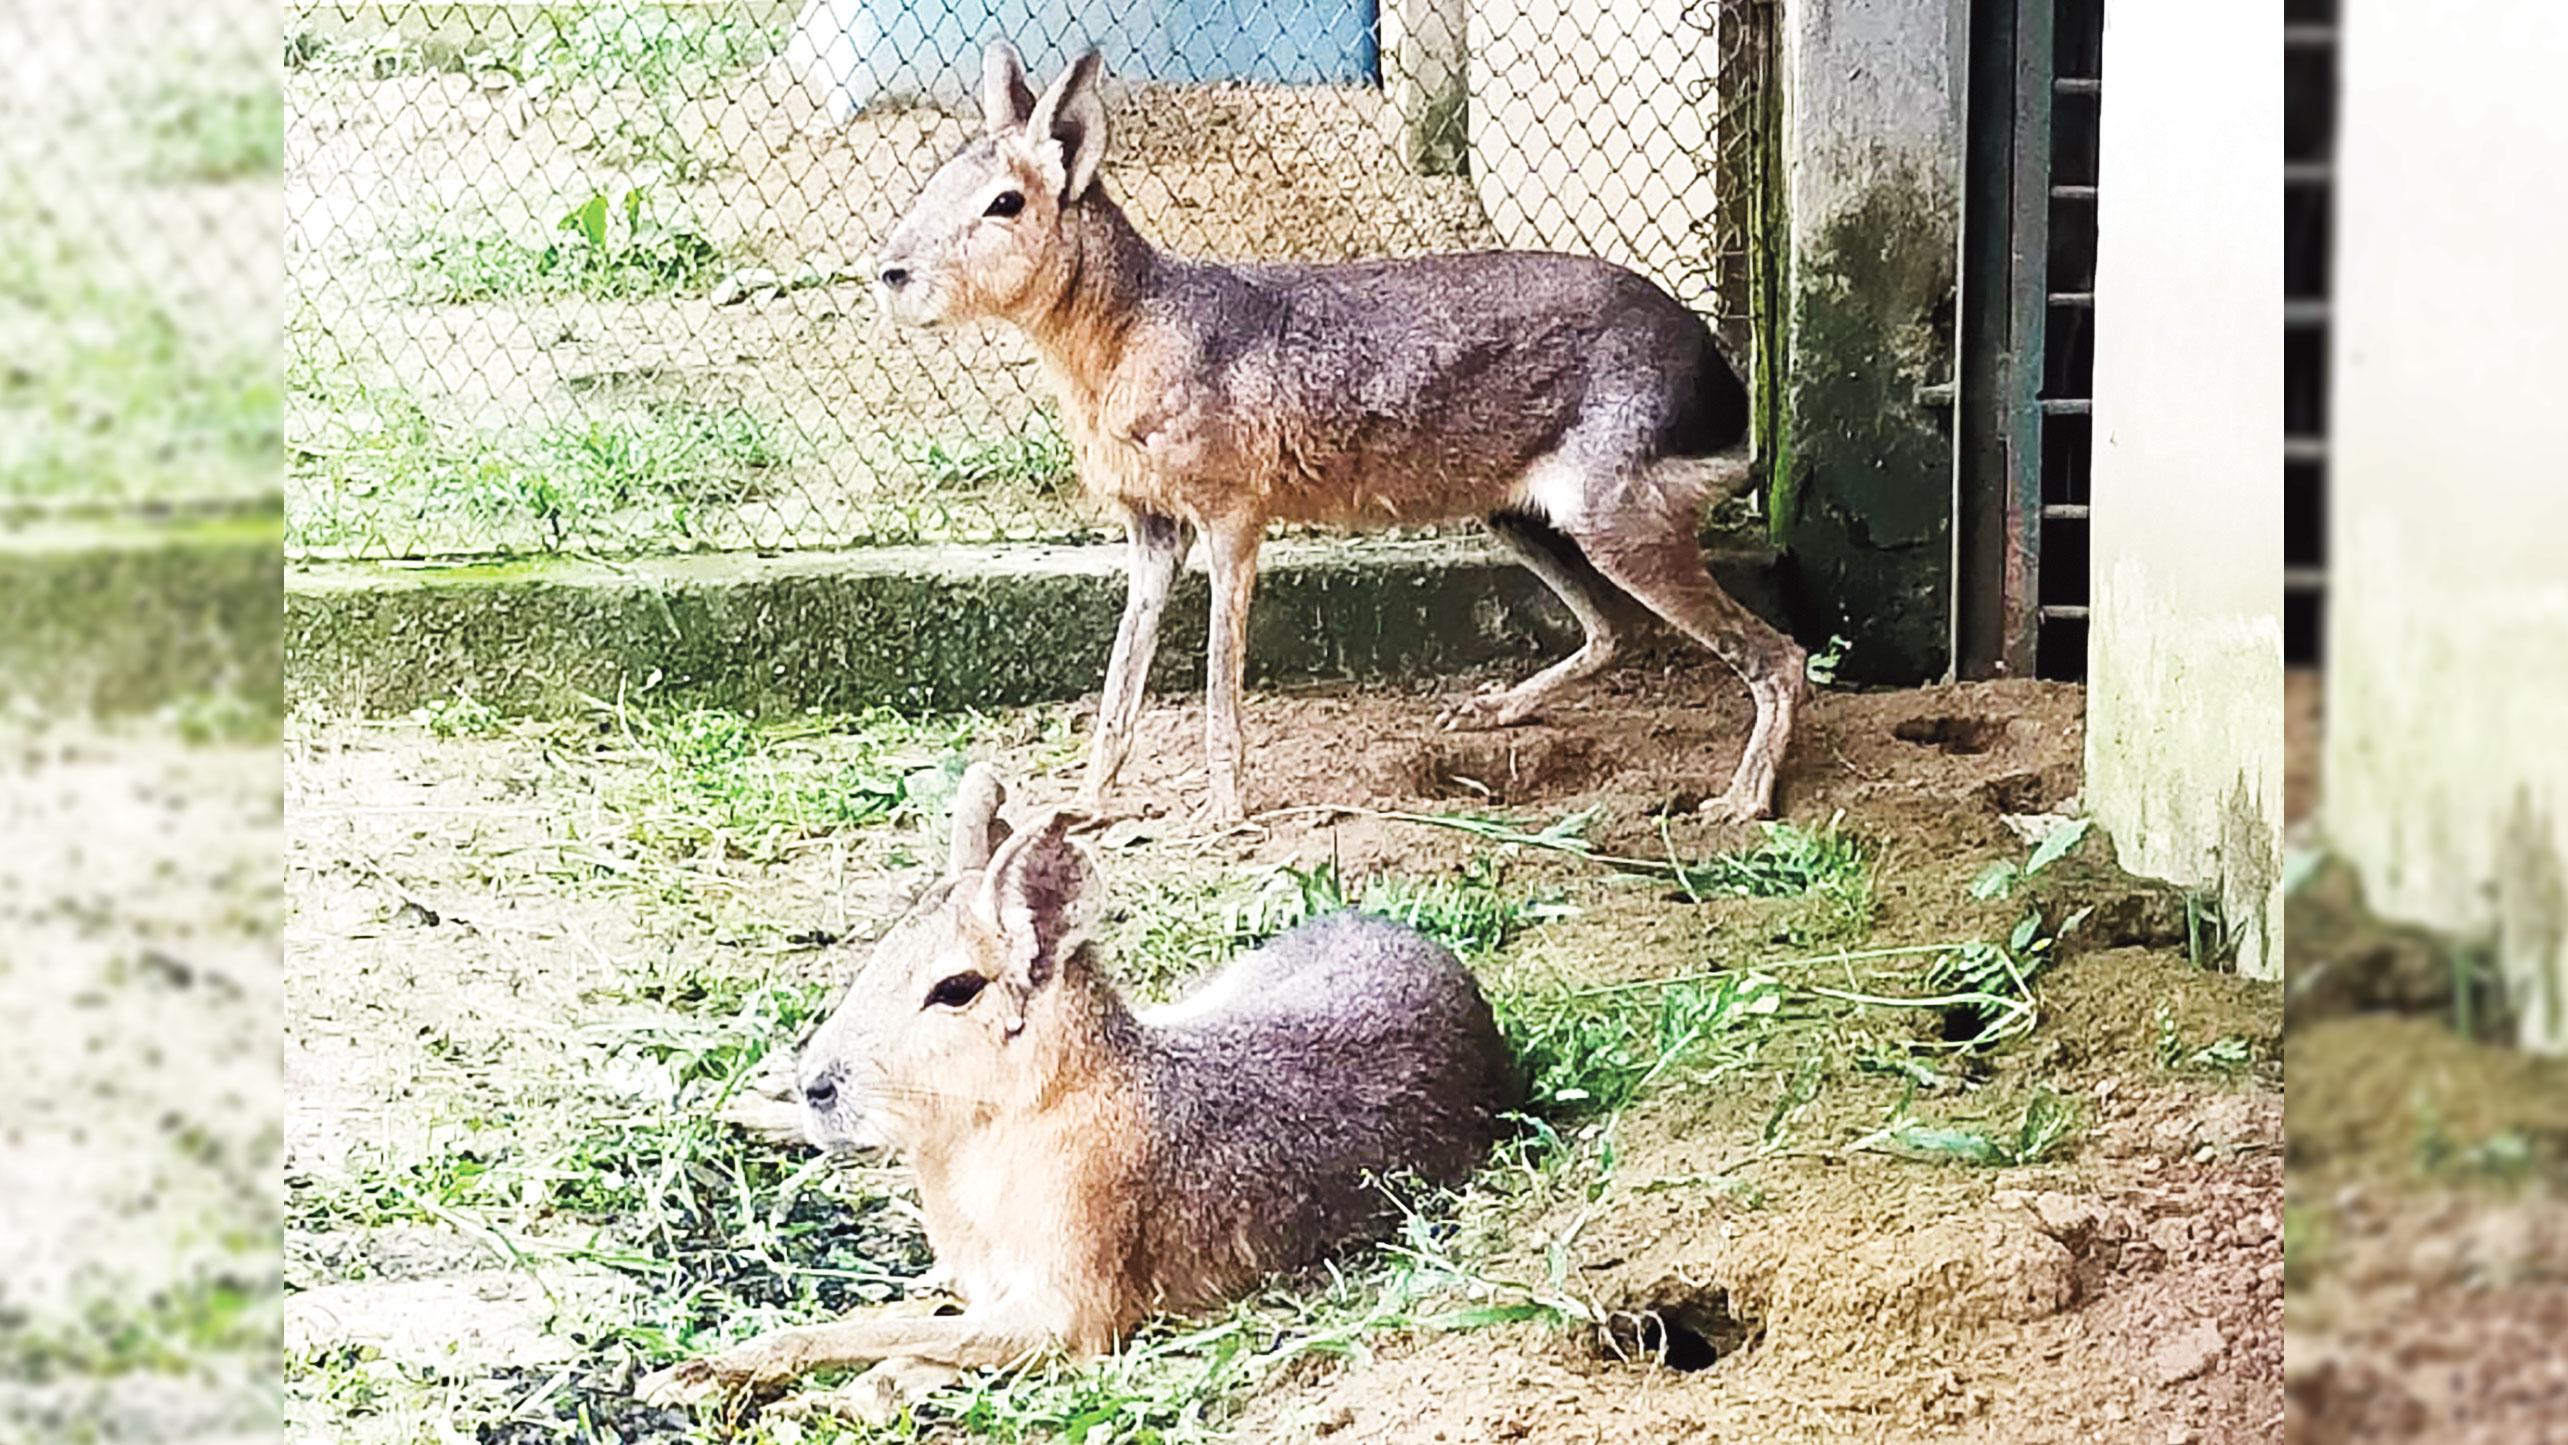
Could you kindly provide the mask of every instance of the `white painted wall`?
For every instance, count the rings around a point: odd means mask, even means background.
[[[2556,67],[2568,48],[2568,7],[2476,0],[2417,6],[2392,0],[2347,0],[2344,17],[2334,325],[2329,622],[2322,824],[2331,844],[2358,867],[2375,911],[2469,936],[2494,937],[2527,1045],[2568,1052],[2568,630],[2568,300],[2556,240],[2568,220],[2568,172],[2561,168]]]
[[[2160,0],[2108,7],[2104,48],[2096,334],[2087,803],[2132,872],[2218,889],[2244,972],[2269,977],[2280,969],[2282,780],[2281,543],[2282,336],[2280,7],[2225,0]]]

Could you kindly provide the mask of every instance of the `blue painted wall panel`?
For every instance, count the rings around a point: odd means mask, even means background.
[[[1089,43],[1098,46],[1116,77],[1167,82],[1378,83],[1377,0],[1165,0],[1139,5],[1100,0],[814,0],[797,23],[796,51],[813,59],[812,80],[834,91],[834,110],[926,98],[956,104],[974,95],[981,52],[989,40],[1003,36],[1017,43],[1039,85]]]

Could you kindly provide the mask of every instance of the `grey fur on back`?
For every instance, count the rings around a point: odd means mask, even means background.
[[[1204,986],[1221,993],[1219,1006],[1173,1023],[1144,1023],[1138,1066],[1153,1137],[1144,1175],[1156,1207],[1144,1224],[1147,1258],[1172,1248],[1238,1247],[1247,1266],[1291,1269],[1311,1262],[1382,1220],[1391,1202],[1373,1180],[1406,1173],[1439,1185],[1457,1185],[1483,1162],[1504,1128],[1499,1116],[1522,1103],[1518,1071],[1471,973],[1441,945],[1395,922],[1350,911],[1306,923],[1236,961]]]
[[[1710,455],[1746,440],[1747,393],[1701,321],[1652,282],[1602,260],[1547,253],[1498,251],[1321,265],[1226,265],[1154,255],[1143,311],[1194,350],[1190,372],[1223,401],[1233,426],[1273,418],[1269,443],[1295,478],[1332,497],[1399,491],[1404,513],[1474,516],[1540,458],[1569,448],[1602,464],[1632,467],[1654,457]],[[1129,225],[1110,199],[1094,194],[1103,227]]]

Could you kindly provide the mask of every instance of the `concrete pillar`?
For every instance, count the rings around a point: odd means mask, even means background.
[[[2280,969],[2282,779],[2281,512],[2282,373],[2279,12],[2226,0],[2164,0],[2114,9],[2105,30],[2097,256],[2086,803],[2130,870],[2216,891],[2242,973],[2270,977]]]
[[[1470,0],[1380,0],[1379,37],[1386,121],[1392,131],[1391,143],[1404,164],[1423,175],[1463,174],[1468,164],[1466,40]]]
[[[2384,915],[2492,943],[2525,1045],[2568,1052],[2568,682],[2568,485],[2558,416],[2568,385],[2568,303],[2551,241],[2568,222],[2568,188],[2558,163],[2555,57],[2568,52],[2568,10],[2507,0],[2456,0],[2426,8],[2383,0],[2349,0],[2344,9],[2333,322],[2328,620],[2322,830],[2361,875],[2370,907]]]
[[[1844,673],[1858,680],[1912,682],[1943,674],[1949,666],[1950,527],[1954,484],[1951,397],[1967,43],[1967,0],[1797,0],[1779,13],[1779,69],[1784,95],[1784,183],[1789,232],[1783,444],[1777,454],[1776,521],[1792,551],[1789,601],[1805,634],[1840,632],[1855,640]]]

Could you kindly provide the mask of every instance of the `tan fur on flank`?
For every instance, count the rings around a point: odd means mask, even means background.
[[[1236,1297],[1270,1274],[1302,1267],[1379,1226],[1388,1210],[1376,1181],[1399,1173],[1455,1184],[1483,1159],[1520,1095],[1515,1069],[1470,974],[1433,942],[1389,922],[1342,915],[1309,924],[1236,961],[1174,1007],[1134,1013],[1098,972],[1084,933],[1094,870],[1056,812],[1011,835],[994,822],[1003,791],[978,767],[959,792],[949,873],[882,941],[798,1062],[808,1134],[824,1147],[893,1147],[913,1165],[936,1266],[965,1303],[959,1314],[924,1314],[909,1306],[774,1332],[658,1373],[637,1387],[645,1399],[671,1403],[786,1382],[809,1370],[860,1363],[878,1366],[821,1404],[881,1420],[965,1367],[1009,1367],[1048,1351],[1105,1352],[1156,1312],[1194,1310]]]

